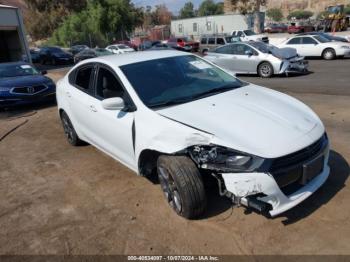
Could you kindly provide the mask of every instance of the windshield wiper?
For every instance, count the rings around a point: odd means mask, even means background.
[[[156,108],[172,106],[181,104],[186,103],[191,101],[191,99],[187,99],[189,98],[185,99],[177,99],[164,101],[157,103],[149,105],[150,108]]]
[[[191,97],[193,98],[191,99],[198,99],[207,97],[212,95],[221,93],[225,92],[238,88],[239,86],[228,85],[221,87],[212,89],[199,94]]]

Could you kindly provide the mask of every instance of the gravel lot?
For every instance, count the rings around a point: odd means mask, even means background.
[[[332,146],[330,178],[322,188],[301,205],[274,219],[269,219],[254,213],[247,214],[242,207],[232,209],[229,201],[219,197],[215,190],[211,190],[208,211],[202,219],[191,221],[180,218],[167,206],[159,186],[137,175],[91,146],[72,148],[66,141],[54,105],[35,106],[31,108],[0,112],[0,138],[18,125],[19,127],[0,141],[0,254],[193,254],[350,254],[350,211],[349,206],[350,192],[349,188],[350,136],[350,59],[332,61],[310,60],[312,73],[308,75],[262,79],[255,76],[241,76],[242,79],[287,93],[303,101],[318,113],[326,125]],[[63,71],[54,71],[53,77],[58,78]]]

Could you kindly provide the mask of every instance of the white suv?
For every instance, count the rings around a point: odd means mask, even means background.
[[[301,102],[284,94],[238,80],[228,72],[197,56],[176,51],[155,51],[141,53],[97,58],[83,61],[72,69],[57,85],[57,99],[59,112],[68,141],[73,145],[77,145],[83,141],[90,143],[142,176],[158,175],[161,187],[169,204],[178,214],[187,218],[197,217],[204,212],[206,204],[206,194],[203,180],[208,176],[216,178],[221,194],[230,198],[236,205],[243,205],[265,214],[275,216],[297,205],[317,190],[326,180],[330,171],[328,164],[329,145],[323,124],[314,112]]]

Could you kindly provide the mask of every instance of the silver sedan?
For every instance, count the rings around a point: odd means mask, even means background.
[[[210,52],[208,52],[205,58],[210,61],[226,69],[239,74],[257,74],[265,79],[275,74],[302,73],[308,72],[308,61],[298,55],[295,49],[291,48],[280,48],[260,42],[240,42],[238,43],[229,44],[218,48]]]

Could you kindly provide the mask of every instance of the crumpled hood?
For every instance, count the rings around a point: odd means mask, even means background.
[[[271,49],[271,53],[276,56],[283,59],[288,59],[296,57],[298,54],[297,55],[297,50],[293,48],[285,47],[287,48],[273,48]]]
[[[302,103],[290,97],[275,91],[252,85],[244,87],[227,92],[188,103],[159,110],[157,112],[161,115],[176,121],[212,134],[216,137],[211,143],[229,147],[240,151],[267,158],[273,158],[283,156],[299,150],[308,146],[320,138],[325,131],[322,123],[314,112]]]
[[[0,87],[15,87],[30,86],[44,84],[53,84],[53,83],[51,79],[45,76],[41,75],[33,75],[31,76],[14,77],[8,78],[0,78]]]

